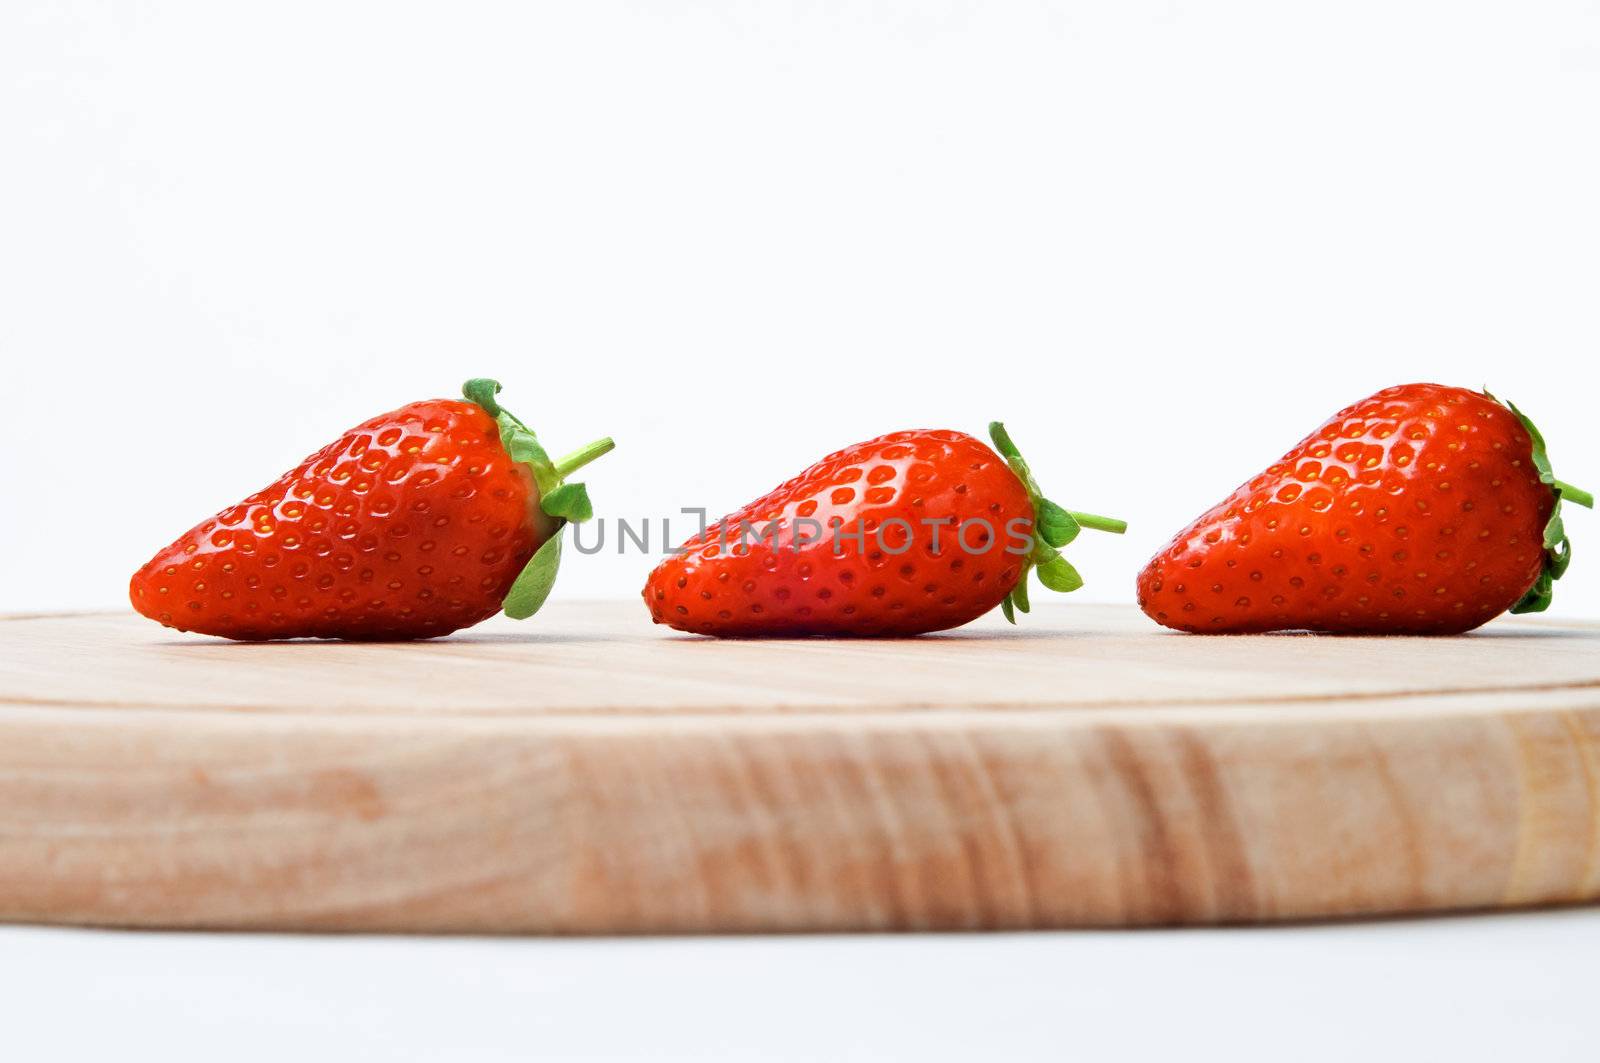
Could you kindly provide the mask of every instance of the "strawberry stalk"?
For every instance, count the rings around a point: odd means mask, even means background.
[[[1554,495],[1554,502],[1549,519],[1543,531],[1544,563],[1534,583],[1509,611],[1514,614],[1542,612],[1552,603],[1554,582],[1563,576],[1571,562],[1571,545],[1565,533],[1561,510],[1563,500],[1593,509],[1594,497],[1592,493],[1559,480],[1554,475],[1542,434],[1531,420],[1512,403],[1508,401],[1504,403],[1519,420],[1530,437],[1532,445],[1532,460],[1542,482],[1550,486]],[[1485,390],[1487,397],[1501,402]]]
[[[1000,604],[1007,621],[1016,624],[1015,612],[1029,613],[1028,580],[1030,572],[1036,572],[1041,583],[1050,590],[1066,594],[1083,586],[1083,580],[1074,567],[1060,554],[1059,549],[1074,540],[1083,528],[1118,534],[1126,532],[1126,521],[1063,508],[1043,495],[1028,465],[1001,422],[995,421],[988,428],[996,448],[1028,491],[1035,515],[1032,545],[1017,584]]]
[[[550,519],[549,534],[511,586],[501,606],[507,616],[523,620],[535,614],[549,596],[559,567],[562,531],[567,522],[579,523],[592,519],[593,509],[584,484],[565,482],[568,476],[615,448],[609,436],[595,441],[553,462],[531,428],[499,404],[495,397],[501,390],[500,382],[486,378],[474,378],[463,385],[464,396],[484,409],[498,423],[502,445],[513,460],[528,466],[538,490],[540,511]]]

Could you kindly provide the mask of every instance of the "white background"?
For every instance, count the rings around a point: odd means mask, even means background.
[[[489,374],[555,450],[611,433],[620,444],[587,478],[603,516],[665,515],[690,504],[725,513],[838,446],[900,427],[939,426],[975,431],[1003,417],[1058,501],[1130,519],[1126,539],[1087,535],[1072,551],[1092,600],[1131,601],[1134,572],[1169,535],[1344,404],[1385,385],[1421,379],[1493,388],[1537,417],[1564,479],[1600,487],[1591,397],[1600,377],[1600,11],[1593,1],[1113,0],[762,3],[758,0],[401,3],[0,1],[0,356],[6,365],[0,493],[0,609],[121,606],[129,574],[159,547],[365,417]],[[1600,615],[1600,519],[1574,514],[1577,561],[1556,595],[1556,615]],[[652,557],[569,557],[558,594],[636,595]]]
[[[725,512],[839,445],[903,426],[981,427],[1003,416],[1058,501],[1129,518],[1127,538],[1086,537],[1072,550],[1092,600],[1131,601],[1133,572],[1171,533],[1342,405],[1384,385],[1420,379],[1494,388],[1538,417],[1564,478],[1600,487],[1592,396],[1600,377],[1600,9],[1593,0],[1092,0],[395,2],[0,2],[0,609],[120,606],[128,574],[158,547],[364,417],[486,374],[506,382],[505,400],[558,449],[610,432],[621,445],[587,477],[603,515],[646,516],[694,504]],[[251,938],[0,929],[0,1028],[25,1057],[285,1058],[315,1046],[343,1058],[1107,1058],[1122,1051],[1271,1058],[1593,1059],[1592,972],[1600,915],[1596,911],[1240,932],[623,942]],[[1578,559],[1556,597],[1556,615],[1600,615],[1600,523],[1581,511],[1570,518]],[[559,595],[633,595],[653,559],[569,556]]]
[[[927,936],[568,940],[239,937],[19,929],[0,932],[0,1014],[8,1059],[243,1063],[365,1059],[484,1063],[517,1060],[714,1060],[735,1063],[928,1063],[1109,1063],[1122,1060],[1293,1063],[1593,1063],[1596,1057],[1595,960],[1600,934],[1591,913],[1566,911],[1289,928]]]

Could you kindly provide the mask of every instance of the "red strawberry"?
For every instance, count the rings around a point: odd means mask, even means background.
[[[719,636],[910,635],[959,626],[1000,605],[1014,623],[1014,609],[1028,610],[1026,575],[1035,566],[1044,585],[1061,592],[1076,589],[1082,580],[1055,548],[1069,542],[1082,526],[1121,532],[1123,522],[1066,511],[1042,497],[1027,466],[999,423],[990,426],[999,454],[963,432],[923,430],[896,432],[840,450],[694,537],[652,572],[642,593],[655,621],[686,631]]]
[[[316,453],[272,484],[197,526],[150,560],[131,578],[130,597],[137,611],[174,629],[248,640],[292,638],[403,639],[436,637],[479,622],[503,608],[513,617],[528,617],[542,605],[557,572],[563,523],[588,519],[592,512],[583,484],[562,482],[567,475],[613,448],[611,439],[600,440],[558,461],[550,461],[530,429],[495,402],[499,383],[479,378],[463,388],[469,401],[420,401],[366,421]]]
[[[1591,507],[1593,496],[1553,478],[1541,434],[1522,413],[1484,393],[1430,384],[1390,387],[1341,411],[1279,460],[1187,527],[1150,561],[1138,578],[1138,601],[1146,613],[1160,624],[1190,632],[1256,632],[1283,629],[1370,633],[1450,634],[1473,629],[1505,611],[1534,612],[1549,606],[1553,581],[1566,569],[1571,554],[1559,513],[1562,498]]]

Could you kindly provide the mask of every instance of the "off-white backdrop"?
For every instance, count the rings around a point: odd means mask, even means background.
[[[700,504],[720,514],[839,445],[898,427],[1009,424],[1053,497],[1131,520],[1126,540],[1087,535],[1072,552],[1094,600],[1131,600],[1134,571],[1169,534],[1344,403],[1386,384],[1423,378],[1493,388],[1539,417],[1565,478],[1600,487],[1592,394],[1600,378],[1600,10],[1591,2],[1104,0],[1047,3],[490,2],[67,3],[8,0],[0,8],[0,434],[0,606],[9,610],[119,606],[130,571],[189,524],[256,488],[353,422],[413,398],[452,393],[468,375],[498,375],[508,403],[557,447],[611,432],[620,446],[588,476],[601,513],[639,517]],[[1600,518],[1571,517],[1578,556],[1555,611],[1600,616]],[[570,557],[558,594],[634,595],[650,557]]]

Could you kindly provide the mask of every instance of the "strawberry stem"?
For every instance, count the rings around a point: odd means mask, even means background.
[[[1572,502],[1586,508],[1594,508],[1594,497],[1592,493],[1564,482],[1558,479],[1552,479],[1551,485],[1561,496],[1563,500]]]
[[[579,469],[614,449],[615,444],[611,437],[603,437],[555,461],[553,467],[558,477],[563,479]]]
[[[1067,512],[1083,527],[1095,530],[1117,534],[1124,534],[1127,529],[1127,523],[1119,519],[1100,516],[1079,511],[1068,510]]]

